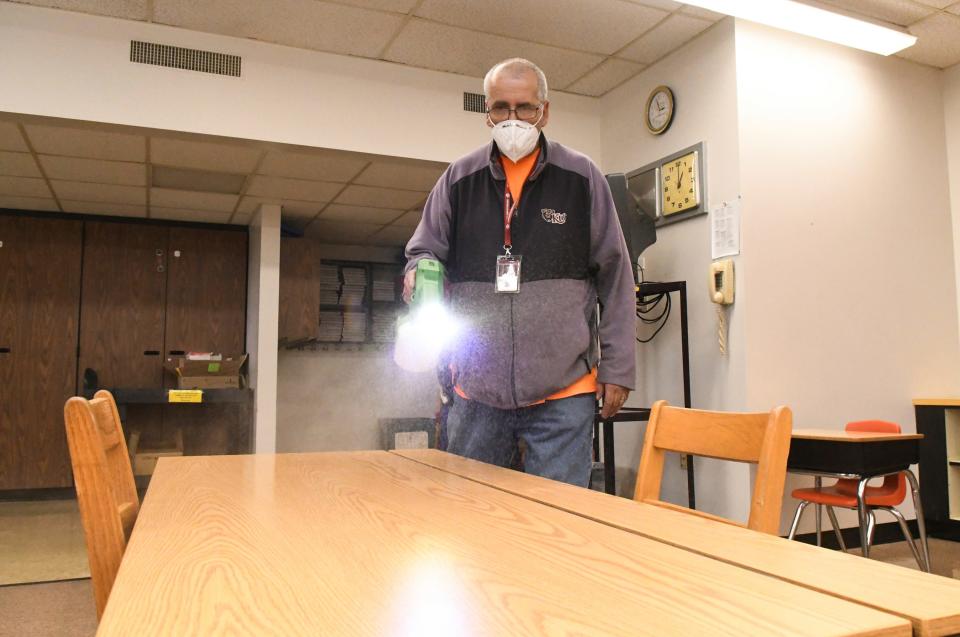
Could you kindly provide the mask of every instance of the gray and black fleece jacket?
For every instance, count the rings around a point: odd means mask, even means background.
[[[540,135],[540,155],[524,186],[511,230],[513,254],[522,256],[520,294],[496,294],[494,285],[496,256],[503,254],[503,216],[505,177],[496,143],[485,146],[452,163],[441,177],[426,201],[422,219],[406,247],[407,271],[421,258],[433,258],[445,265],[452,309],[465,325],[450,354],[457,383],[471,399],[502,409],[518,408],[538,402],[569,385],[598,365],[598,382],[635,387],[635,290],[631,263],[608,184],[596,165],[586,156]],[[595,315],[598,298],[603,308],[597,336]]]

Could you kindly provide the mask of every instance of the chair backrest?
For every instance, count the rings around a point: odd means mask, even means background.
[[[715,412],[671,407],[664,401],[658,401],[653,405],[646,433],[639,469],[634,499],[667,507],[688,510],[660,501],[660,491],[665,455],[669,451],[734,461],[758,464],[747,528],[776,535],[779,531],[780,515],[792,426],[792,413],[788,407],[780,406],[767,413],[743,413]],[[734,523],[730,521],[696,511],[689,511],[703,516]]]
[[[892,422],[878,420],[850,421],[845,427],[846,431],[860,432],[893,433],[902,433],[900,425]],[[884,481],[880,489],[884,492],[901,502],[905,499],[907,490],[905,477],[903,473],[885,476]],[[856,493],[857,480],[840,480],[851,485],[854,493]]]
[[[76,489],[87,548],[98,618],[102,615],[128,540],[139,510],[139,502],[129,457],[115,401],[109,391],[101,390],[89,401],[81,397],[70,398],[64,407],[65,425]]]

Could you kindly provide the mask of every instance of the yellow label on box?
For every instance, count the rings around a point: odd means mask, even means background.
[[[168,390],[168,403],[202,403],[203,390]]]

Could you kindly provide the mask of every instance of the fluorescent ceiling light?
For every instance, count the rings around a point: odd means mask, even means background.
[[[848,46],[888,56],[916,44],[916,36],[893,29],[843,15],[791,0],[682,0],[684,3],[789,31]]]

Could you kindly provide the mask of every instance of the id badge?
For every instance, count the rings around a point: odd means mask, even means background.
[[[519,293],[521,269],[521,256],[513,255],[502,255],[497,257],[496,264],[496,293]]]

